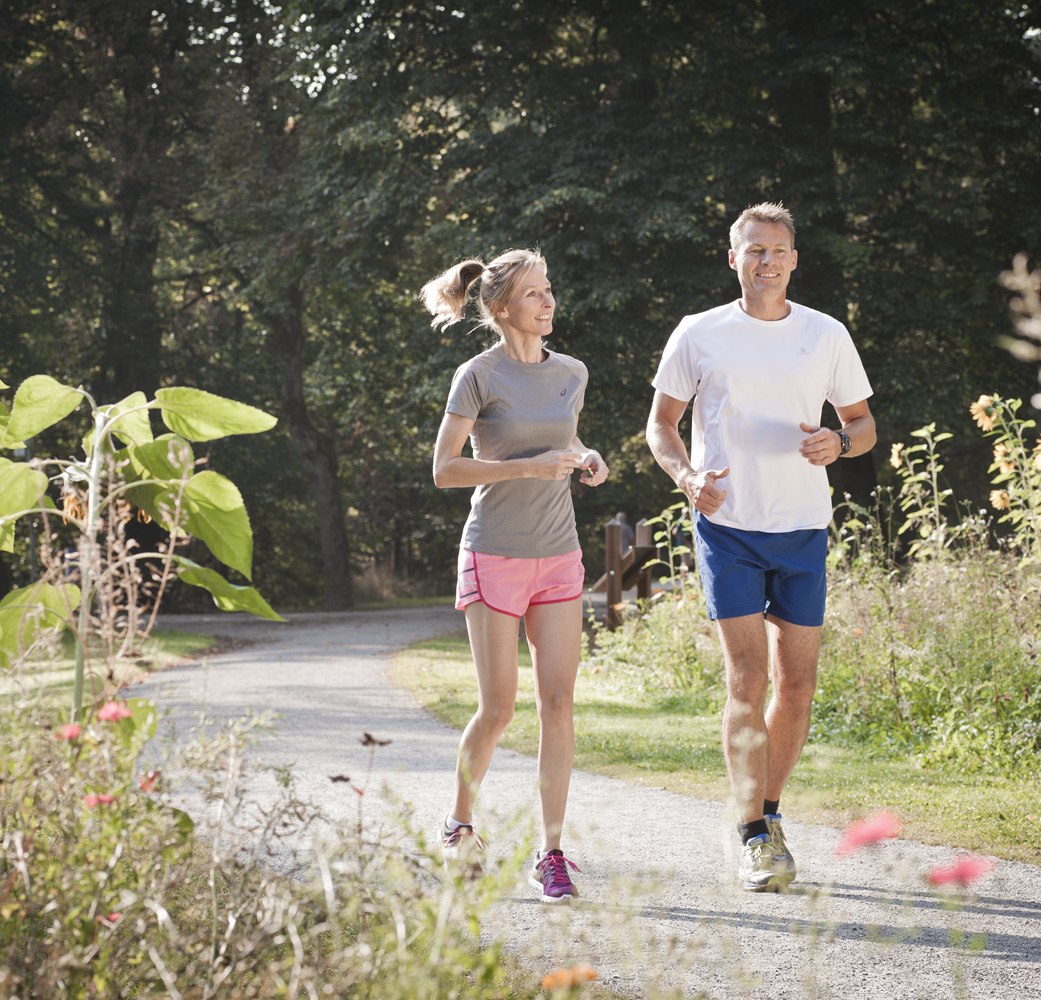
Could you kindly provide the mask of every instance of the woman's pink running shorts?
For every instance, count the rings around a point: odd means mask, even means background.
[[[584,568],[580,548],[562,555],[540,558],[516,558],[477,553],[461,548],[459,553],[455,608],[460,610],[479,600],[495,611],[519,618],[533,605],[555,603],[577,599],[582,595],[584,583]]]

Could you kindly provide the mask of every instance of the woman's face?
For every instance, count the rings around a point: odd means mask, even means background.
[[[533,265],[521,278],[499,316],[499,322],[518,333],[542,338],[552,333],[555,302],[550,281],[544,267]]]

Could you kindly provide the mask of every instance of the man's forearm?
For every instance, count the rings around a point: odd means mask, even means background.
[[[681,488],[682,480],[694,472],[690,462],[688,452],[676,426],[652,418],[647,424],[646,435],[649,447],[656,461],[677,486]]]

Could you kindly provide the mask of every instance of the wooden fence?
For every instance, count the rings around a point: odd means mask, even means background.
[[[657,547],[653,541],[651,528],[642,519],[635,525],[635,544],[622,552],[622,522],[612,518],[605,527],[605,573],[591,588],[592,592],[606,592],[606,612],[605,623],[612,631],[621,623],[622,593],[636,586],[638,599],[647,599],[651,596],[652,566],[659,558]]]

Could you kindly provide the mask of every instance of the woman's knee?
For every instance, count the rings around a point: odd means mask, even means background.
[[[505,731],[514,716],[514,706],[511,702],[502,704],[482,705],[475,715],[475,724],[485,731],[494,733],[497,737]]]
[[[562,690],[548,693],[543,693],[539,700],[538,711],[540,722],[544,725],[565,723],[570,724],[573,718],[574,696],[572,690]]]

